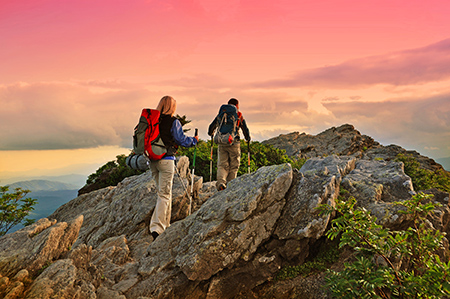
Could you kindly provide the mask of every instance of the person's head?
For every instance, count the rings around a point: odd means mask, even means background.
[[[233,98],[231,98],[228,102],[228,104],[231,104],[235,106],[239,109],[239,101],[237,99]]]
[[[176,102],[174,98],[170,96],[166,96],[162,97],[156,109],[160,111],[162,115],[163,114],[173,116],[175,112],[176,108]]]

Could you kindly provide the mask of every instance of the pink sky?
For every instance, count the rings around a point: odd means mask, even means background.
[[[45,173],[82,164],[100,165],[131,148],[132,130],[143,107],[155,107],[159,99],[166,94],[174,96],[178,103],[178,113],[192,119],[191,127],[198,127],[201,138],[206,139],[207,126],[214,117],[219,106],[231,97],[239,98],[253,138],[260,141],[293,131],[316,134],[330,127],[350,123],[363,134],[367,134],[383,144],[396,144],[434,158],[450,157],[450,3],[446,1],[381,0],[373,1],[306,1],[292,0],[270,1],[250,1],[90,0],[20,0],[0,3],[0,162],[0,179],[25,173]]]

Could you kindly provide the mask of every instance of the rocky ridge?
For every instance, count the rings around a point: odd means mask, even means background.
[[[280,149],[285,150],[287,155],[294,158],[302,158],[306,159],[331,155],[348,156],[354,156],[361,159],[367,159],[371,160],[376,158],[388,161],[395,159],[398,154],[404,154],[413,156],[420,164],[423,168],[434,171],[440,170],[444,170],[443,167],[432,159],[421,155],[416,151],[410,150],[406,150],[397,145],[392,145],[384,146],[369,136],[363,135],[350,124],[345,124],[338,127],[332,127],[317,135],[311,135],[304,133],[294,132],[287,134],[282,134],[278,136],[262,142],[264,144],[268,144]]]
[[[333,206],[342,186],[349,190],[361,205],[376,215],[380,223],[393,229],[408,225],[408,219],[393,207],[392,202],[409,199],[415,192],[411,180],[404,172],[402,163],[394,161],[388,147],[382,147],[368,137],[359,136],[352,127],[346,125],[325,131],[315,142],[313,136],[307,137],[311,145],[309,151],[295,150],[295,146],[305,148],[299,141],[287,141],[290,156],[311,155],[300,170],[294,169],[288,164],[264,167],[253,173],[244,175],[230,182],[227,190],[216,192],[213,183],[204,183],[202,177],[195,177],[194,184],[193,213],[188,215],[190,182],[187,157],[182,157],[178,164],[178,173],[174,179],[173,194],[172,225],[154,242],[148,231],[148,224],[156,202],[155,184],[149,172],[124,179],[118,186],[106,188],[82,195],[59,208],[49,217],[21,230],[0,238],[0,297],[12,299],[17,298],[121,298],[331,298],[324,287],[324,274],[320,273],[287,281],[274,281],[275,277],[281,267],[301,264],[316,255],[319,247],[328,246],[324,236],[332,216],[320,216],[315,208],[324,202]],[[426,192],[435,194],[435,200],[443,205],[430,221],[436,229],[450,233],[450,217],[449,194],[433,189]]]

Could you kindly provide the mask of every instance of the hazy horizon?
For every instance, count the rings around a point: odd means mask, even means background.
[[[78,175],[82,175],[87,178],[90,174],[94,173],[95,171],[106,163],[115,159],[116,155],[125,154],[131,149],[123,149],[119,149],[117,154],[112,154],[110,159],[104,159],[100,162],[88,164],[87,163],[70,165],[66,167],[59,168],[53,169],[37,169],[19,172],[7,171],[2,172],[0,178],[0,185],[4,185],[9,184],[20,181],[27,180],[30,178],[51,177],[57,176]],[[450,160],[450,156],[448,157],[440,157],[440,158],[428,156],[430,158],[434,159],[437,163],[441,164],[438,160],[446,158]],[[450,167],[446,165],[442,164],[442,166],[448,171],[450,171]],[[119,153],[120,150],[123,151]],[[402,145],[396,144],[400,146]]]

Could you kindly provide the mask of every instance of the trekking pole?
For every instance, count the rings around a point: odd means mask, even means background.
[[[189,207],[188,214],[189,215],[191,214],[192,198],[195,195],[193,195],[194,177],[195,169],[196,151],[197,146],[196,144],[194,150],[193,165],[191,179],[191,194]],[[198,136],[198,130],[196,127],[195,132],[195,136]]]
[[[250,141],[248,141],[248,172],[250,175]]]
[[[210,163],[210,183],[212,182],[212,178],[213,162],[213,136],[211,136],[211,148]]]
[[[186,193],[188,198],[189,198],[190,201],[191,199],[191,197],[189,192],[188,191],[187,187],[184,182],[178,169],[177,164],[177,160],[175,160],[175,169],[181,182],[185,192]]]

